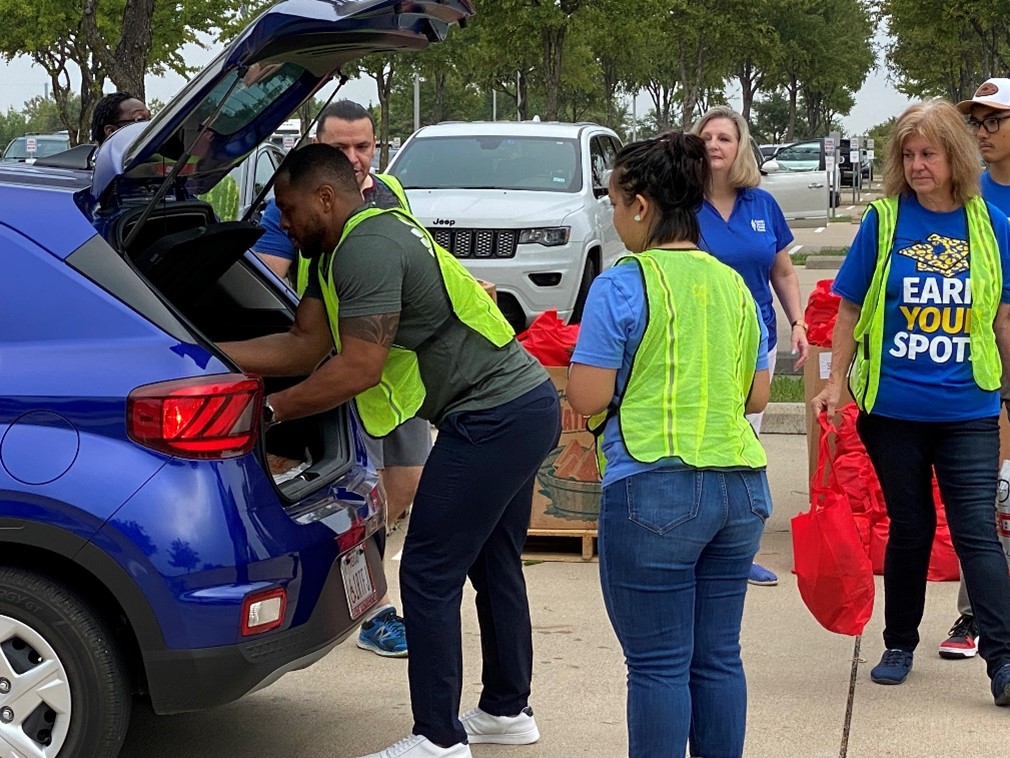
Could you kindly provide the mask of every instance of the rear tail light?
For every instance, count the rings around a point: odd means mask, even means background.
[[[255,443],[261,412],[263,392],[262,382],[258,377],[242,374],[223,374],[175,380],[140,387],[131,392],[127,400],[127,430],[131,439],[144,446],[177,457],[199,459],[217,459],[241,456],[249,452]]]
[[[280,588],[258,593],[246,597],[243,603],[241,625],[240,631],[242,636],[249,636],[279,628],[283,624],[286,608],[286,589]]]

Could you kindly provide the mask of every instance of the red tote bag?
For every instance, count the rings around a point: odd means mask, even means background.
[[[831,437],[838,434],[822,412],[819,420],[821,427],[818,464],[810,483],[811,507],[808,512],[799,514],[791,520],[795,571],[801,597],[812,614],[822,626],[835,633],[855,636],[861,634],[873,611],[875,588],[871,563],[846,496],[838,490],[831,464]]]

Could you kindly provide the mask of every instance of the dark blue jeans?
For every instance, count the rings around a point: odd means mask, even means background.
[[[467,741],[458,717],[462,685],[461,600],[467,575],[476,590],[476,605],[481,638],[483,692],[478,706],[492,715],[515,715],[528,705],[532,673],[532,631],[521,558],[530,518],[535,473],[545,457],[556,445],[561,431],[557,389],[548,381],[515,400],[492,409],[454,414],[443,423],[420,479],[404,547],[400,572],[400,588],[409,653],[408,675],[415,732],[444,747]]]
[[[890,523],[884,570],[885,606],[885,647],[914,651],[919,641],[918,627],[923,615],[929,559],[936,526],[936,520],[931,481],[934,469],[944,502],[953,543],[959,558],[980,634],[979,652],[986,661],[990,677],[1003,663],[1010,663],[1010,579],[1005,558],[995,530],[995,503],[998,471],[999,437],[997,417],[955,422],[922,422],[897,420],[870,414],[860,414],[856,425],[882,487]]]
[[[748,575],[772,504],[764,470],[730,471],[671,469],[640,473],[604,488],[599,525],[600,573],[606,608],[625,655],[628,669],[627,714],[630,758],[666,758],[683,755],[690,739],[691,754],[708,758],[739,758],[743,752],[746,718],[746,682],[740,654],[740,632]]]

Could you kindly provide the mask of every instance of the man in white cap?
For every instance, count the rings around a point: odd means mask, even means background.
[[[1010,78],[990,78],[980,85],[971,99],[957,103],[958,110],[968,116],[967,124],[977,140],[980,153],[987,167],[981,178],[981,193],[984,199],[1006,214],[1010,216],[1010,124],[1002,123],[1010,118]],[[969,659],[977,654],[978,633],[968,593],[962,576],[958,599],[958,618],[949,632],[949,636],[939,647],[939,656],[949,659]],[[1010,383],[1004,375],[1001,396],[1008,413],[1010,413]]]

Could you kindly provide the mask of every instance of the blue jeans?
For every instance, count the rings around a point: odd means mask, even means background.
[[[727,471],[686,469],[653,470],[618,481],[604,489],[599,524],[600,574],[606,608],[625,655],[628,668],[628,703],[629,755],[633,758],[666,758],[683,755],[690,739],[691,754],[711,758],[738,758],[743,752],[746,716],[746,682],[740,654],[739,638],[748,576],[772,504],[764,470]]]
[[[549,380],[513,401],[490,409],[452,414],[440,425],[437,439],[426,463],[414,501],[400,568],[400,589],[409,654],[407,668],[415,732],[442,746],[466,742],[466,734],[458,718],[463,677],[460,611],[464,584],[468,576],[475,590],[482,654],[482,693],[478,706],[492,715],[515,716],[529,704],[533,660],[531,622],[521,557],[530,519],[535,473],[548,453],[556,446],[561,431],[558,392]]]
[[[929,558],[937,524],[932,493],[932,477],[934,470],[945,505],[952,540],[960,562],[980,635],[979,652],[986,661],[990,676],[1010,659],[1010,579],[1005,558],[995,530],[995,506],[999,451],[998,417],[955,422],[923,422],[898,420],[871,414],[860,414],[856,425],[881,485],[890,522],[884,569],[885,607],[885,647],[913,651],[919,642],[918,627],[923,616]]]

